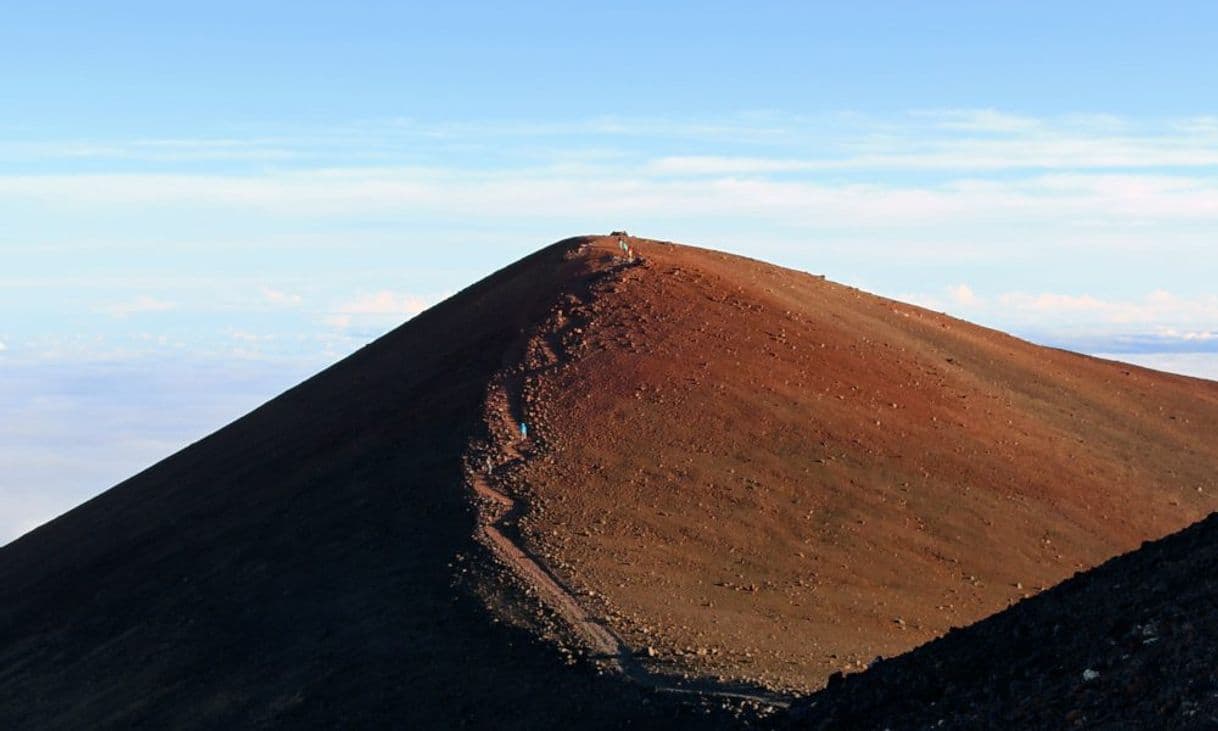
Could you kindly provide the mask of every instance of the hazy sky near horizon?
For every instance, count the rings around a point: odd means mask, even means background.
[[[573,234],[616,229],[737,252],[802,269],[1056,345],[1218,379],[1218,100],[1210,90],[1218,64],[1218,6],[1211,3],[749,3],[621,3],[573,12],[568,4],[258,3],[211,2],[196,9],[122,2],[14,6],[0,25],[0,512],[0,544],[221,425],[440,299],[539,246]]]

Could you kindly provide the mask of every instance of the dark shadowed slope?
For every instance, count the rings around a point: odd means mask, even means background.
[[[785,722],[794,728],[814,729],[1031,728],[1218,728],[1218,515],[1185,530],[1104,564],[995,616],[841,682],[797,705]]]
[[[334,726],[402,727],[525,727],[667,722],[674,711],[659,701],[643,703],[642,692],[566,658],[525,631],[493,622],[481,602],[458,581],[457,558],[486,572],[465,487],[461,457],[471,434],[481,434],[487,382],[502,367],[522,329],[567,291],[601,275],[584,260],[567,260],[573,245],[561,243],[540,252],[461,293],[240,420],[0,550],[0,728]],[[527,604],[505,585],[497,589],[501,601]]]

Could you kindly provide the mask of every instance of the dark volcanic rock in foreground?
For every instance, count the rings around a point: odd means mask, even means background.
[[[789,728],[810,729],[1037,728],[1218,728],[1218,518],[1217,514],[1177,534],[1117,558],[999,614],[900,657],[878,663],[866,672],[829,683],[831,687],[795,705],[783,725]]]

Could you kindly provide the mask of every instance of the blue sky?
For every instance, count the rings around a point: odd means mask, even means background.
[[[51,4],[7,9],[0,33],[0,462],[0,541],[13,537],[217,427],[436,301],[543,244],[577,233],[617,230],[737,251],[933,307],[1040,341],[1218,379],[1218,100],[1210,90],[1218,59],[1218,7],[1211,3],[944,3],[626,3],[573,13],[569,4],[257,3],[212,3],[190,10],[161,3]]]

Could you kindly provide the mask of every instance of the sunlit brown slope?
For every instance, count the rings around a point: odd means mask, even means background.
[[[503,486],[529,507],[521,523],[522,541],[570,586],[657,670],[757,680],[778,688],[818,687],[831,671],[860,669],[879,655],[902,653],[954,626],[969,624],[1089,566],[1195,521],[1218,506],[1218,385],[1037,346],[933,312],[874,296],[814,276],[716,252],[632,239],[642,258],[583,301],[572,299],[552,311],[533,339],[521,377],[522,416],[503,403],[490,416],[502,441],[520,417],[532,426],[529,459]],[[593,239],[582,255],[602,259],[617,255],[617,239]]]

